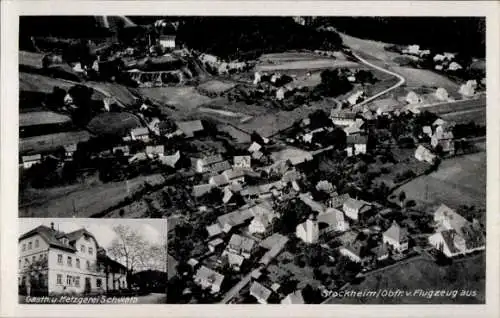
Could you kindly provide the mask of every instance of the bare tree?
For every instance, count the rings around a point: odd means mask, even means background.
[[[124,262],[129,275],[130,274],[137,270],[148,269],[157,269],[162,271],[166,271],[167,255],[166,240],[163,241],[166,243],[153,243],[149,242],[136,230],[134,230],[127,226],[119,225],[113,228],[117,235],[117,237],[112,241],[111,246],[108,250],[109,255],[118,260]],[[129,281],[127,278],[127,285],[129,285]]]

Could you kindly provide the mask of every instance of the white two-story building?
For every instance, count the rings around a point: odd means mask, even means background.
[[[30,294],[36,286],[36,292],[44,294],[62,294],[66,293],[81,294],[103,293],[127,288],[127,271],[126,267],[108,257],[91,233],[84,229],[66,233],[56,230],[52,222],[51,227],[42,225],[20,236],[18,241],[19,247],[19,270],[18,281],[20,288]]]

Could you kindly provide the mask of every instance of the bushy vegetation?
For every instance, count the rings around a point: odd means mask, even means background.
[[[185,43],[188,47],[219,56],[226,59],[249,59],[254,58],[265,52],[277,52],[295,49],[317,49],[334,50],[339,48],[342,43],[340,36],[333,32],[319,32],[312,28],[302,26],[294,22],[291,17],[190,17],[183,19],[177,34],[178,41]]]

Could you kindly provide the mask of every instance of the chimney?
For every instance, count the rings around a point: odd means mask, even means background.
[[[54,222],[51,222],[50,225],[51,225],[51,229],[54,230]]]

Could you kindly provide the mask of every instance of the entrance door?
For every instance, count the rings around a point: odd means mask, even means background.
[[[85,287],[84,292],[85,294],[89,294],[91,291],[91,282],[89,277],[85,277]]]

